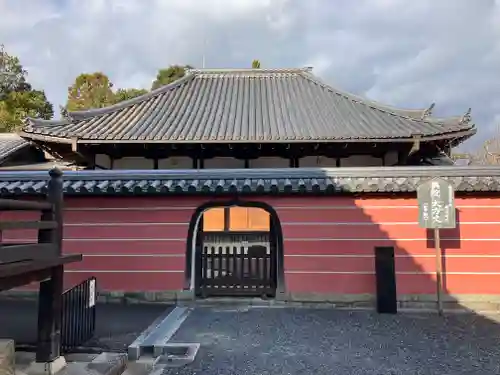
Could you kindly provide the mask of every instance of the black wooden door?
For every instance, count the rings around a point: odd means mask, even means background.
[[[274,296],[276,287],[275,276],[275,258],[273,248],[271,244],[269,232],[218,232],[202,233],[203,238],[199,260],[200,267],[198,267],[199,279],[197,293],[203,297],[212,296]]]

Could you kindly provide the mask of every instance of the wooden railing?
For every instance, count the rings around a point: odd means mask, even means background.
[[[82,261],[82,254],[62,255],[63,205],[63,193],[62,172],[56,169],[49,171],[50,177],[47,188],[47,198],[43,201],[35,201],[4,199],[0,199],[0,211],[40,211],[40,219],[32,221],[0,221],[0,234],[6,230],[13,230],[30,229],[38,231],[37,243],[20,243],[14,244],[0,242],[0,291],[6,290],[36,282],[40,282],[38,304],[38,329],[37,338],[36,361],[48,363],[53,361],[60,356],[61,340],[61,322],[62,314],[64,265],[69,263]],[[78,324],[74,328],[80,328]]]
[[[8,199],[0,199],[0,211],[39,211],[41,215],[39,220],[31,221],[0,221],[0,238],[2,238],[3,231],[10,230],[38,230],[38,241],[35,243],[12,244],[0,243],[0,265],[4,265],[12,263],[41,260],[60,257],[62,253],[62,205],[63,199],[62,172],[56,169],[49,171],[50,178],[47,189],[47,197],[45,201],[32,201]]]

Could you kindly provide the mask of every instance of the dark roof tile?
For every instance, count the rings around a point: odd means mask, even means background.
[[[446,137],[458,132],[475,133],[475,128],[469,115],[445,119],[437,119],[430,116],[430,110],[407,110],[394,108],[338,90],[322,82],[306,69],[286,69],[264,70],[241,69],[237,70],[192,70],[182,79],[144,95],[106,108],[70,113],[72,120],[59,122],[31,119],[23,130],[23,136],[30,138],[45,136],[72,139],[76,138],[81,142],[89,141],[160,142],[279,142],[351,140],[410,138],[414,135]]]
[[[387,167],[383,168],[369,167],[371,168],[313,169],[234,170],[170,171],[94,171],[64,172],[63,188],[68,195],[95,194],[103,195],[186,194],[231,194],[320,193],[332,194],[339,193],[399,193],[414,192],[422,181],[437,176],[445,178],[452,182],[457,192],[500,192],[500,168],[472,167]],[[45,193],[49,174],[38,172],[0,172],[0,195],[40,194]]]
[[[29,146],[31,144],[16,134],[12,133],[0,133],[0,164],[13,154]]]

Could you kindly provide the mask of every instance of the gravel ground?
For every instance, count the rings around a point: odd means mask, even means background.
[[[124,350],[160,315],[173,308],[166,305],[146,304],[142,305],[106,304],[97,304],[95,336],[85,345],[113,351]],[[37,325],[37,303],[33,301],[0,300],[0,337],[7,337],[14,338],[17,344],[30,345],[36,343]]]
[[[385,316],[367,312],[354,312],[320,309],[253,309],[246,311],[219,311],[207,308],[196,308],[170,342],[200,342],[201,346],[194,362],[186,367],[165,369],[164,374],[250,375],[283,374],[325,375],[340,374],[352,375],[365,374],[395,375],[400,374],[410,375],[425,374],[445,375],[499,374],[500,342],[500,325],[484,317],[468,315],[453,315],[442,318],[431,314]]]

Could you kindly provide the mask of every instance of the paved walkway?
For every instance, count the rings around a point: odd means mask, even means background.
[[[113,351],[121,350],[125,351],[128,345],[132,343],[141,332],[145,329],[159,316],[164,313],[166,309],[173,309],[169,306],[153,304],[130,305],[116,304],[97,304],[96,333],[94,338],[85,345]],[[33,301],[0,300],[0,337],[14,338],[17,344],[32,344],[36,343],[37,323],[37,303]]]
[[[445,375],[500,374],[500,325],[489,319],[477,316],[456,315],[440,318],[435,315],[378,315],[374,313],[316,309],[252,309],[245,312],[223,311],[206,308],[196,308],[169,342],[200,342],[201,346],[194,362],[186,367],[166,369],[163,374],[178,374],[182,375],[201,374],[235,375],[244,374],[282,374],[327,375],[396,374],[415,375],[422,374]]]

